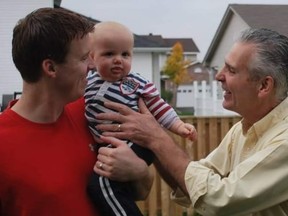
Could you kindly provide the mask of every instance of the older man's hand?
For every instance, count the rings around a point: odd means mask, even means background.
[[[96,116],[97,119],[102,120],[107,120],[115,122],[118,122],[118,124],[101,124],[97,125],[97,129],[103,131],[103,136],[110,136],[115,137],[121,139],[131,140],[133,142],[148,148],[152,140],[156,138],[159,139],[159,136],[168,136],[146,107],[142,99],[140,99],[139,104],[140,112],[134,111],[125,105],[113,102],[105,102],[105,106],[118,112],[101,113]]]

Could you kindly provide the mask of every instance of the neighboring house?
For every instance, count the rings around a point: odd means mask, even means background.
[[[213,75],[208,67],[205,67],[202,63],[198,61],[195,61],[190,63],[187,67],[187,71],[189,79],[188,79],[179,85],[177,91],[177,105],[176,103],[177,108],[190,107],[195,107],[194,97],[201,97],[201,95],[205,94],[210,95],[212,82],[214,79]],[[170,80],[166,79],[165,80],[165,76],[162,76],[162,87],[164,87],[164,89],[172,92],[173,90],[173,84]],[[195,92],[195,85],[198,85],[197,90],[198,88],[197,93],[193,93]],[[201,87],[205,82],[205,89]]]
[[[199,54],[199,50],[198,48],[194,42],[192,38],[168,38],[164,39],[168,46],[172,47],[178,42],[182,45],[183,51],[184,59],[188,61],[194,62],[198,60],[197,57],[198,52]]]
[[[188,65],[187,69],[187,73],[188,73],[191,79],[184,83],[182,84],[187,84],[192,82],[190,81],[205,81],[209,84],[210,84],[213,78],[211,75],[210,71],[207,67],[203,66],[203,64],[198,61],[195,61]]]
[[[181,93],[185,92],[190,92],[190,91],[185,89],[185,87],[189,88],[189,86],[191,87],[195,81],[199,82],[200,84],[203,80],[204,81],[209,85],[210,85],[213,78],[211,75],[209,68],[205,67],[204,67],[202,63],[198,61],[193,61],[195,62],[191,62],[187,67],[187,71],[189,79],[186,80],[182,83],[181,84],[178,89],[178,94]],[[165,74],[163,77],[162,75],[162,86],[165,90],[172,91],[173,91],[173,83],[168,79],[164,79],[166,78]]]
[[[250,27],[255,28],[268,28],[277,31],[286,36],[288,36],[288,30],[287,26],[288,20],[288,5],[270,5],[234,4],[230,4],[227,9],[218,28],[214,37],[203,60],[203,64],[212,68],[216,70],[221,68],[224,62],[224,57],[229,51],[234,42],[235,38],[239,36],[240,32]]]
[[[164,65],[168,55],[169,55],[171,50],[174,45],[178,42],[180,43],[183,49],[183,51],[184,59],[189,61],[193,62],[197,61],[197,55],[199,52],[199,50],[192,38],[164,38],[160,35],[154,35],[151,33],[148,35],[138,35],[142,38],[146,40],[155,42],[161,46],[168,47],[170,48],[169,52],[165,53],[161,56],[160,62],[160,66],[162,69]],[[135,44],[136,48],[138,44]]]
[[[197,97],[201,98],[201,95],[205,94],[209,94],[209,96],[211,92],[211,88],[213,77],[212,78],[211,75],[209,68],[203,66],[203,64],[198,61],[195,61],[190,64],[187,68],[187,72],[190,78],[191,79],[188,79],[180,85],[179,86],[177,92],[177,106],[178,108],[187,107],[195,107],[192,109],[196,109],[196,106],[194,98]],[[197,93],[194,93],[195,89],[195,85],[197,85]],[[201,87],[204,82],[205,84],[205,88],[201,88]]]

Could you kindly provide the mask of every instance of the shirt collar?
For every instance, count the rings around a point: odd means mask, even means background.
[[[281,121],[288,117],[288,98],[287,98],[284,100],[279,104],[272,110],[266,115],[261,119],[252,125],[252,126],[248,131],[247,133],[255,132],[257,136],[258,137],[262,136],[263,133]]]

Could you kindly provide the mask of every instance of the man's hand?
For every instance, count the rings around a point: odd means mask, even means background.
[[[153,175],[151,171],[148,167],[145,161],[138,157],[126,143],[116,138],[110,137],[101,137],[102,141],[106,143],[110,143],[112,147],[103,147],[99,148],[98,152],[97,161],[94,167],[94,171],[98,174],[106,177],[113,180],[125,182],[131,182],[131,187],[133,187],[135,192],[134,197],[135,200],[141,200],[145,199],[148,195],[152,185],[153,181]]]
[[[116,137],[120,139],[126,139],[143,146],[149,148],[149,143],[157,137],[162,136],[168,136],[146,107],[142,99],[140,99],[139,102],[140,113],[133,110],[126,106],[125,105],[113,102],[105,102],[104,105],[111,109],[115,110],[119,113],[113,112],[105,113],[101,113],[96,116],[97,119],[102,120],[107,120],[115,122],[119,122],[119,124],[101,124],[97,125],[97,129],[103,131],[103,136],[109,136]]]

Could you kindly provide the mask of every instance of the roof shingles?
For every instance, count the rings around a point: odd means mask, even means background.
[[[231,9],[243,19],[250,27],[255,28],[266,28],[274,30],[286,36],[288,36],[288,30],[287,26],[288,20],[288,5],[249,5],[245,4],[241,5],[237,4],[231,4]]]

